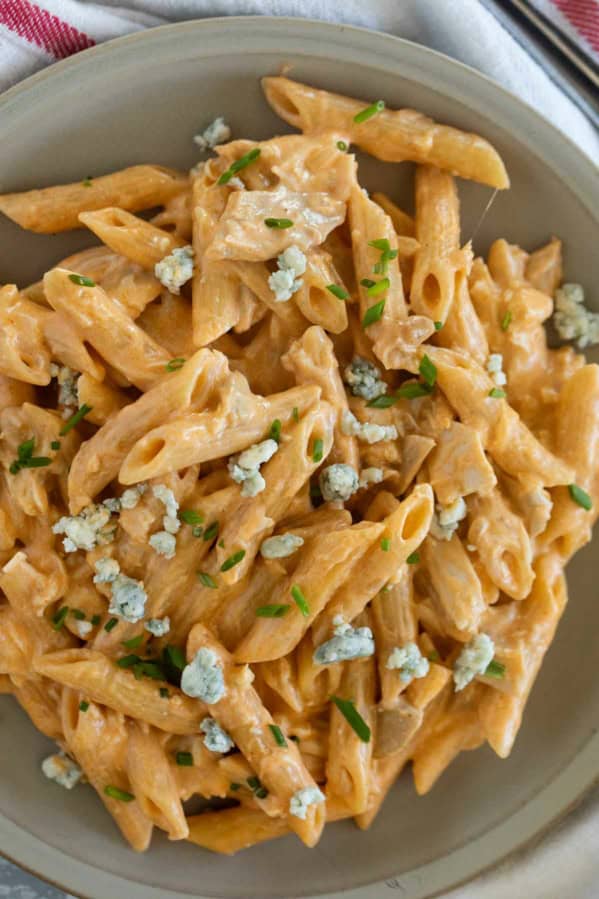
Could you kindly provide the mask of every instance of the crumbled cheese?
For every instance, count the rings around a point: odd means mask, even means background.
[[[555,306],[553,321],[559,336],[564,340],[573,340],[579,349],[599,343],[599,313],[590,312],[584,305],[585,296],[583,286],[577,283],[566,283],[557,289],[554,296]]]
[[[213,704],[219,701],[226,693],[223,671],[217,655],[211,649],[204,647],[197,651],[192,661],[183,670],[181,680],[181,689],[188,696],[200,699],[207,704]]]
[[[121,509],[121,502],[119,498],[108,498],[102,501],[102,505],[106,507],[111,514],[118,514]]]
[[[466,503],[462,497],[458,497],[454,502],[444,506],[437,504],[436,508],[436,512],[433,516],[431,522],[430,532],[432,536],[439,540],[450,540],[457,529],[460,522],[466,517],[467,511]]]
[[[355,436],[359,439],[371,444],[388,440],[397,439],[398,435],[397,429],[394,425],[386,426],[368,422],[361,423],[348,408],[342,411],[341,424],[341,430],[347,436]]]
[[[63,411],[63,418],[69,418],[74,410],[78,408],[79,404],[77,385],[77,381],[79,377],[79,373],[74,371],[68,366],[59,366],[53,363],[50,366],[50,374],[57,379],[59,387],[58,403],[65,407]]]
[[[120,567],[118,561],[111,558],[103,558],[95,561],[94,565],[96,573],[93,578],[93,582],[97,584],[106,583],[112,583],[120,573]]]
[[[266,485],[265,481],[259,470],[261,465],[270,460],[278,448],[278,444],[275,440],[270,439],[254,444],[240,454],[229,459],[228,466],[229,473],[234,481],[242,485],[241,495],[245,497],[252,497],[263,491]]]
[[[386,663],[386,668],[390,670],[400,669],[400,681],[409,682],[415,678],[421,678],[427,675],[430,667],[429,662],[422,654],[418,646],[413,642],[409,642],[400,647],[395,647],[390,653]]]
[[[92,504],[85,508],[76,516],[63,516],[53,525],[52,530],[54,534],[64,534],[63,546],[66,553],[70,553],[80,549],[91,551],[95,546],[109,543],[113,540],[116,526],[110,524],[110,511],[103,505]]]
[[[268,283],[275,296],[275,302],[286,302],[302,286],[303,282],[300,277],[306,271],[306,256],[297,246],[292,245],[279,255],[277,261],[278,269],[269,276]]]
[[[93,626],[90,621],[80,620],[75,620],[75,629],[79,637],[83,640],[92,630]]]
[[[145,492],[147,488],[147,484],[141,483],[125,490],[121,496],[120,499],[121,508],[127,510],[135,508],[139,502],[140,498]]]
[[[152,490],[154,497],[161,501],[165,507],[166,515],[170,518],[177,519],[179,507],[179,503],[176,499],[172,490],[161,484],[153,486]]]
[[[176,537],[164,530],[157,532],[150,536],[148,543],[155,551],[158,555],[162,555],[167,559],[172,559],[176,553]]]
[[[274,536],[264,540],[261,545],[260,550],[261,555],[267,559],[285,558],[291,555],[304,544],[303,538],[290,533]]]
[[[182,248],[175,248],[171,254],[165,257],[155,265],[154,272],[157,279],[173,294],[179,294],[182,286],[193,277],[194,261],[193,263],[194,252],[192,246],[186,246]]]
[[[480,633],[473,638],[462,650],[454,665],[453,676],[456,692],[461,690],[466,686],[479,674],[483,674],[494,657],[495,648],[493,640],[486,634]]]
[[[205,735],[203,741],[206,748],[213,752],[226,753],[235,747],[235,743],[230,736],[218,723],[214,718],[206,717],[200,722],[200,729]]]
[[[306,787],[299,790],[291,797],[289,808],[291,814],[303,820],[306,819],[309,806],[322,803],[326,798],[319,788],[315,787]]]
[[[201,150],[206,151],[211,149],[230,140],[232,132],[230,127],[225,121],[223,117],[219,116],[200,134],[194,135],[193,140],[196,145],[199,146]]]
[[[121,618],[130,623],[134,623],[144,618],[145,605],[147,598],[143,583],[119,573],[112,583],[112,595],[109,612]]]
[[[381,483],[384,478],[384,469],[377,467],[368,467],[361,471],[359,482],[359,488],[364,489],[373,484]]]
[[[170,629],[170,619],[168,616],[162,619],[152,618],[144,623],[144,628],[155,637],[162,637],[169,633]]]
[[[163,529],[152,535],[148,542],[157,553],[168,559],[173,558],[176,552],[176,541],[175,536],[181,527],[181,523],[178,517],[179,504],[174,495],[173,491],[161,484],[152,487],[153,495],[164,504],[166,513],[162,518]]]
[[[345,368],[344,373],[344,378],[345,382],[350,388],[351,393],[356,396],[360,396],[367,400],[373,399],[387,392],[387,383],[380,378],[381,373],[379,367],[359,356],[355,356],[350,365]]]
[[[355,470],[352,466],[342,463],[336,463],[325,468],[321,473],[319,479],[319,485],[324,501],[347,501],[359,487],[359,479]]]
[[[503,371],[503,356],[499,353],[493,353],[489,355],[486,368],[492,379],[496,387],[502,387],[506,385],[507,381],[506,375]]]
[[[80,767],[71,759],[62,752],[51,755],[43,760],[41,766],[44,775],[66,789],[70,790],[79,783],[82,777],[83,773]]]
[[[367,627],[354,628],[340,618],[335,618],[334,636],[317,647],[313,654],[313,662],[318,665],[326,665],[341,661],[367,657],[374,654],[375,646],[371,629]]]

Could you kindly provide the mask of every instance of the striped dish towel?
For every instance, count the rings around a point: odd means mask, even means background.
[[[599,64],[599,0],[531,0],[532,5],[549,19],[565,34],[572,40],[592,59]]]

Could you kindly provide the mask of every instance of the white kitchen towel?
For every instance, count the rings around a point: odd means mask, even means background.
[[[114,0],[96,4],[85,0],[0,0],[0,91],[50,63],[114,37],[167,22],[222,15],[261,14],[295,16],[355,24],[409,38],[452,56],[490,75],[547,117],[599,163],[599,136],[589,122],[478,0],[132,0],[127,4]],[[599,791],[595,791],[578,811],[532,849],[447,895],[445,899],[520,899],[595,899],[599,898],[597,851],[599,844]],[[599,50],[599,7],[596,0],[534,0],[543,10],[567,21],[571,36],[593,53]],[[0,864],[0,896],[9,899],[57,899],[61,894],[7,863]],[[389,890],[389,898],[401,893]]]

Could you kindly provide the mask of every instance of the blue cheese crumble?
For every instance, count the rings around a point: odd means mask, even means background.
[[[306,271],[306,256],[297,246],[292,245],[279,255],[277,261],[278,269],[269,276],[268,283],[275,296],[275,302],[286,302],[302,286],[303,282],[300,277]]]
[[[79,783],[83,775],[82,769],[62,751],[60,753],[51,755],[44,759],[41,764],[41,768],[44,775],[49,779],[66,789],[70,790]]]
[[[467,516],[467,507],[463,497],[459,497],[452,503],[444,506],[437,504],[436,511],[431,520],[430,532],[433,537],[439,540],[451,540],[460,523]]]
[[[472,681],[478,674],[483,674],[494,657],[495,647],[493,640],[486,634],[480,633],[473,638],[462,650],[454,665],[453,676],[456,692],[460,691]]]
[[[154,273],[157,279],[172,293],[178,295],[180,292],[180,288],[192,278],[194,267],[194,252],[192,246],[187,246],[180,248],[175,248],[171,254],[165,257],[154,266]]]
[[[143,583],[119,573],[111,583],[111,601],[108,612],[130,623],[134,623],[144,618],[145,605],[147,598]]]
[[[110,558],[102,558],[95,561],[94,566],[96,573],[93,578],[93,582],[97,584],[108,583],[113,583],[120,573],[120,567],[117,560]]]
[[[503,356],[499,353],[491,353],[488,358],[486,367],[496,387],[500,388],[506,385],[507,382],[507,378],[503,370]]]
[[[111,523],[111,513],[104,505],[92,504],[85,508],[76,516],[63,516],[53,525],[52,530],[54,534],[64,534],[63,545],[65,552],[72,553],[79,549],[90,551],[97,545],[103,545],[113,541],[117,524]]]
[[[193,698],[198,698],[209,705],[218,702],[226,693],[223,671],[217,655],[210,649],[204,647],[197,651],[192,661],[183,670],[181,680],[181,688],[184,693]]]
[[[304,543],[303,538],[290,533],[270,537],[264,540],[261,545],[260,550],[261,555],[266,559],[286,558],[290,556],[298,550]]]
[[[325,799],[324,793],[317,787],[306,787],[299,790],[291,797],[289,808],[290,813],[296,817],[305,820],[310,806],[322,803]]]
[[[414,678],[418,679],[424,677],[428,674],[430,666],[429,662],[422,654],[418,646],[413,642],[408,642],[401,647],[395,647],[390,653],[386,663],[386,668],[390,670],[399,670],[400,681],[408,683]]]
[[[317,647],[313,654],[313,662],[318,665],[325,665],[348,660],[368,657],[374,654],[375,645],[371,629],[367,627],[354,628],[338,616],[334,620],[334,636]]]
[[[253,445],[239,454],[230,458],[228,464],[228,470],[233,480],[241,485],[241,496],[246,497],[253,497],[265,489],[266,483],[260,472],[260,466],[270,460],[278,449],[278,443],[271,438]]]
[[[357,473],[353,467],[347,464],[341,463],[336,463],[325,468],[321,473],[319,479],[319,484],[323,499],[328,502],[333,501],[346,501],[359,489],[359,479]]]
[[[207,151],[213,149],[217,146],[229,141],[232,133],[231,129],[222,116],[218,116],[205,128],[203,132],[194,135],[193,140],[196,145],[203,151]]]
[[[50,372],[51,376],[56,378],[59,386],[58,399],[58,404],[64,407],[62,413],[62,418],[68,419],[79,406],[77,383],[79,377],[79,373],[74,371],[68,366],[59,366],[54,363],[50,364]]]
[[[565,283],[555,291],[553,321],[558,334],[564,340],[573,340],[579,349],[599,343],[599,313],[595,313],[586,308],[584,304],[585,296],[583,286],[578,283]]]
[[[144,625],[145,630],[147,631],[155,637],[162,637],[169,633],[170,629],[170,619],[167,615],[164,619],[152,618],[145,622]]]
[[[140,483],[124,491],[120,498],[121,509],[128,510],[132,509],[136,507],[147,488],[147,484]]]
[[[355,356],[350,365],[345,368],[343,377],[345,382],[349,387],[353,395],[362,397],[367,400],[371,400],[386,393],[387,391],[387,383],[380,378],[381,374],[380,370],[377,366],[365,359],[359,356]]]
[[[347,436],[354,436],[363,441],[372,444],[393,439],[397,439],[398,435],[397,428],[393,425],[381,425],[369,422],[360,422],[349,409],[343,409],[341,417],[341,431]]]
[[[174,558],[176,551],[176,539],[174,535],[164,530],[157,532],[150,536],[148,542],[157,554],[162,556],[168,560]]]
[[[200,724],[200,729],[204,734],[203,742],[207,749],[213,752],[224,753],[228,752],[235,747],[235,743],[230,736],[218,723],[213,717],[205,717]]]
[[[164,485],[159,484],[152,487],[153,496],[164,504],[166,514],[162,518],[163,529],[153,534],[149,539],[149,543],[156,553],[163,556],[167,559],[172,559],[176,552],[176,535],[181,527],[181,523],[178,517],[179,504],[172,490]]]
[[[369,468],[362,469],[359,480],[359,489],[365,489],[372,485],[381,483],[384,478],[384,469],[377,467],[367,467]]]

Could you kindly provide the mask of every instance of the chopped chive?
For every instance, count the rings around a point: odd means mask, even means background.
[[[589,512],[592,508],[592,500],[588,493],[576,484],[572,483],[568,487],[570,495],[573,501]]]
[[[323,448],[324,446],[322,438],[316,438],[313,445],[312,458],[315,463],[322,461],[323,455]]]
[[[180,751],[176,753],[176,764],[179,766],[193,766],[193,755],[189,752]]]
[[[196,538],[198,538],[202,536],[203,532],[203,527],[199,526],[194,526],[192,529],[192,535]]]
[[[383,409],[388,408],[392,406],[399,401],[399,396],[387,395],[383,394],[367,402],[367,407]]]
[[[411,383],[402,385],[396,392],[398,398],[414,399],[430,395],[433,388],[427,384],[418,383],[418,382]]]
[[[130,654],[119,658],[116,662],[117,666],[124,669],[131,668],[136,665],[142,661],[138,655],[134,654]]]
[[[59,631],[63,626],[69,611],[68,606],[63,606],[55,613],[51,620],[52,622],[52,626],[55,631]]]
[[[258,789],[261,785],[259,778],[255,776],[248,777],[246,781],[250,789],[254,790]]]
[[[385,108],[385,103],[383,100],[379,100],[364,108],[353,117],[353,120],[356,124],[360,124],[370,119]]]
[[[160,688],[159,689],[159,694],[161,698],[169,698],[169,693],[168,688],[162,687]]]
[[[203,523],[204,519],[202,514],[192,509],[186,509],[179,512],[179,516],[180,520],[187,524],[192,525],[197,525]]]
[[[217,584],[210,574],[202,571],[198,571],[197,574],[199,581],[205,586],[213,589],[217,589]]]
[[[186,659],[183,650],[179,647],[169,644],[163,650],[163,658],[165,662],[181,672],[186,666]]]
[[[86,712],[89,708],[89,702],[84,700],[80,702],[79,706],[79,710],[83,712]]]
[[[35,445],[35,441],[33,437],[20,444],[17,448],[17,454],[19,462],[23,463],[27,461],[32,456]]]
[[[367,309],[362,321],[362,328],[365,329],[382,318],[386,300],[382,299],[377,303]]]
[[[333,283],[326,286],[326,289],[334,296],[338,299],[343,301],[349,299],[349,294],[344,288],[339,285]]]
[[[108,620],[104,626],[104,630],[109,633],[118,623],[118,619],[114,617]]]
[[[287,742],[281,730],[277,725],[269,724],[269,728],[277,745],[281,747],[287,747]]]
[[[85,620],[86,616],[84,612],[81,610],[77,608],[73,608],[71,609],[70,610],[70,614],[77,620]]]
[[[141,660],[133,666],[133,668],[136,679],[140,679],[144,676],[157,680],[166,680],[166,676],[164,670],[157,663],[147,660]]]
[[[499,388],[494,388],[489,391],[488,397],[495,398],[499,399],[506,397],[506,392]]]
[[[261,799],[266,799],[268,795],[268,791],[263,787],[259,787],[255,792],[255,794],[256,798]]]
[[[92,176],[88,176],[80,183],[85,187],[91,187],[92,185]]]
[[[362,742],[369,743],[371,736],[371,731],[368,725],[357,710],[353,701],[340,698],[332,695],[331,700],[335,705]]]
[[[57,451],[60,449],[61,445],[60,441],[56,440],[55,440],[50,443],[50,447],[52,450]]]
[[[512,311],[508,309],[503,317],[501,321],[501,327],[502,331],[507,331],[512,320],[513,314],[512,316]]]
[[[439,653],[435,650],[430,653],[427,658],[431,662],[438,662],[440,661],[440,657]]]
[[[435,365],[426,354],[424,354],[419,365],[419,372],[426,384],[431,388],[435,386],[437,375],[437,370]]]
[[[176,357],[169,361],[165,366],[166,371],[173,372],[181,369],[184,365],[187,360],[183,357]]]
[[[291,595],[303,616],[307,618],[310,614],[310,609],[299,584],[294,584],[291,589]]]
[[[121,801],[126,802],[130,802],[136,799],[134,795],[117,787],[110,785],[104,786],[104,793],[111,798]]]
[[[390,250],[390,244],[388,238],[382,238],[380,239],[376,239],[368,242],[368,246],[378,249],[384,252]]]
[[[295,422],[299,422],[299,407],[295,406],[292,411],[292,417]]]
[[[261,148],[254,148],[239,159],[232,163],[230,167],[220,176],[217,182],[218,185],[222,185],[226,184],[240,171],[249,165],[261,155]]]
[[[80,286],[91,287],[96,286],[95,282],[90,278],[77,274],[69,274],[68,278],[72,282]]]
[[[371,297],[376,296],[388,289],[390,286],[390,281],[388,277],[386,277],[367,288],[367,295]]]
[[[264,219],[264,224],[268,227],[274,229],[287,229],[293,227],[293,223],[290,219],[284,218],[273,218],[269,217],[269,218]]]
[[[322,499],[322,493],[318,484],[310,484],[309,490],[309,494],[311,499]]]
[[[232,791],[237,791],[242,788],[242,784],[235,782],[231,782],[229,788]]]
[[[282,422],[278,419],[276,419],[272,422],[269,433],[269,438],[274,440],[278,443],[280,442],[282,427]]]
[[[25,462],[17,463],[20,468],[35,468],[46,467],[52,464],[52,459],[43,456],[41,457],[32,457]]]
[[[96,614],[92,616],[91,621],[92,626],[96,626],[100,624],[101,620],[101,616],[98,614]]]
[[[256,617],[275,618],[285,617],[290,607],[289,605],[283,604],[272,604],[259,607],[256,610]]]
[[[144,634],[142,633],[128,640],[122,642],[123,646],[128,649],[135,649],[139,647],[142,643],[144,638]]]
[[[15,475],[21,470],[21,466],[18,461],[14,460],[10,465],[9,468],[9,472],[14,475]]]
[[[504,664],[493,659],[489,664],[486,669],[484,673],[485,676],[500,679],[505,676],[506,667]]]
[[[92,407],[85,403],[65,422],[59,433],[64,436],[80,423],[87,414],[92,411]]]
[[[30,438],[20,444],[17,448],[17,458],[10,465],[9,470],[11,474],[17,474],[22,468],[34,468],[45,467],[53,463],[49,457],[34,457],[33,452],[35,444],[35,438]]]
[[[440,331],[441,330],[443,326],[443,322],[441,321],[435,321],[434,323],[434,327],[436,331]]]
[[[221,572],[225,572],[231,569],[241,562],[246,555],[246,551],[242,549],[238,551],[226,559],[223,563],[220,568]]]
[[[382,538],[380,542],[380,546],[382,551],[387,552],[390,550],[391,544],[391,540],[388,538]]]
[[[217,537],[219,530],[219,522],[215,521],[204,531],[203,538],[204,541],[209,541]]]
[[[336,142],[336,145],[339,150],[343,152],[347,151],[348,147],[348,145],[345,141],[341,140],[340,140]]]
[[[366,288],[370,288],[376,284],[374,280],[366,278],[362,278],[360,282],[360,285],[366,287]]]
[[[420,555],[418,551],[414,551],[407,557],[406,562],[408,564],[418,564],[420,561]]]
[[[221,538],[218,542],[218,547],[223,548],[225,547],[224,539]]]

